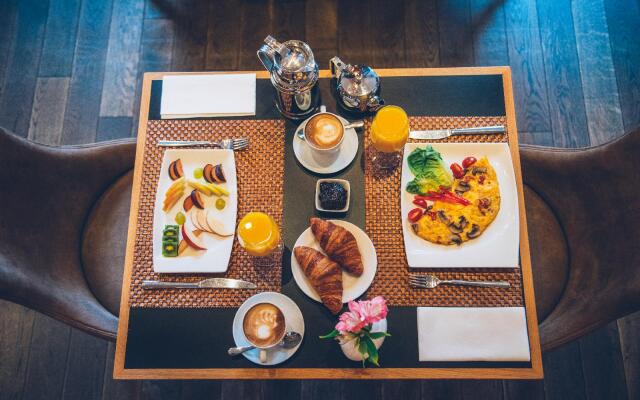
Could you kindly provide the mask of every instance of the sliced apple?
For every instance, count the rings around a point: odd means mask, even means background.
[[[198,221],[198,215],[197,215],[199,210],[195,209],[190,214],[190,221],[194,228],[198,230],[202,230],[202,226],[201,228]]]
[[[200,209],[204,209],[205,205],[204,200],[198,190],[193,190],[190,196],[192,200],[194,206],[195,206]]]
[[[212,229],[208,226],[207,213],[206,211],[202,210],[196,210],[195,212],[198,223],[199,228],[205,231],[210,233],[214,233]]]
[[[197,250],[207,250],[205,249],[204,244],[201,239],[194,234],[194,232],[190,231],[191,230],[185,228],[185,224],[183,224],[181,230],[182,228],[182,236],[185,242],[191,247]]]
[[[189,197],[186,197],[183,203],[183,207],[186,212],[188,212],[193,206],[194,205],[190,195]]]
[[[234,232],[233,227],[230,227],[222,221],[215,216],[215,211],[210,209],[207,213],[207,224],[211,231],[213,233],[219,236],[226,237],[233,236]]]

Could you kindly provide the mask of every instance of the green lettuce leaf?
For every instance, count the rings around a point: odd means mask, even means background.
[[[410,171],[415,175],[414,179],[408,183],[406,189],[409,193],[414,194],[424,195],[431,191],[438,191],[440,186],[450,187],[453,183],[453,178],[446,167],[439,152],[429,145],[425,148],[416,147],[407,158]]]

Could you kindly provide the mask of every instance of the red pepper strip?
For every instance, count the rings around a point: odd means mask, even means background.
[[[453,193],[446,189],[442,189],[438,192],[429,191],[426,195],[418,195],[414,196],[414,205],[416,200],[421,200],[438,201],[459,204],[466,206],[471,204],[469,201]]]
[[[456,199],[461,203],[459,204],[469,205],[472,203],[471,202],[456,194],[455,194],[448,190],[441,187],[441,188],[440,192],[449,197]]]
[[[459,199],[453,198],[447,196],[441,195],[437,195],[439,196],[433,196],[425,197],[426,200],[435,201],[445,202],[449,203],[467,205],[462,203]]]

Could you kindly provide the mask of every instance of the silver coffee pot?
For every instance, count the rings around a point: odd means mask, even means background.
[[[330,60],[330,66],[332,75],[336,78],[336,89],[339,101],[343,107],[349,111],[358,112],[368,112],[375,111],[384,105],[384,101],[379,97],[380,89],[380,80],[377,74],[371,67],[364,65],[356,65],[346,64],[337,56]]]
[[[318,85],[319,69],[309,45],[301,41],[292,40],[281,43],[271,36],[266,36],[264,43],[257,52],[258,57],[264,66],[270,73],[270,79],[276,90],[275,102],[278,109],[285,117],[293,119],[302,119],[314,113],[319,105],[319,90]]]

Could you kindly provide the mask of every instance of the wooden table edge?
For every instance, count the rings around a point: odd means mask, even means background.
[[[494,66],[488,67],[376,69],[380,77],[425,76],[502,75],[504,98],[510,149],[517,184],[520,220],[520,253],[524,296],[531,360],[531,368],[395,368],[341,369],[285,368],[201,369],[125,369],[124,365],[129,317],[129,293],[133,263],[133,251],[137,226],[138,202],[142,170],[141,166],[145,145],[152,81],[160,79],[167,75],[254,73],[258,79],[268,79],[270,74],[266,71],[163,72],[144,73],[138,130],[130,213],[123,279],[113,375],[113,379],[543,379],[543,372],[529,246],[516,120],[510,66]],[[330,70],[320,70],[320,78],[331,77]]]
[[[252,368],[230,369],[219,368],[215,369],[125,369],[113,374],[115,379],[234,379],[254,379],[281,380],[322,379],[326,380],[345,379],[373,379],[377,380],[396,379],[408,380],[413,379],[503,379],[543,379],[542,371],[531,368],[340,368],[336,369],[324,368],[320,369],[308,368]]]

